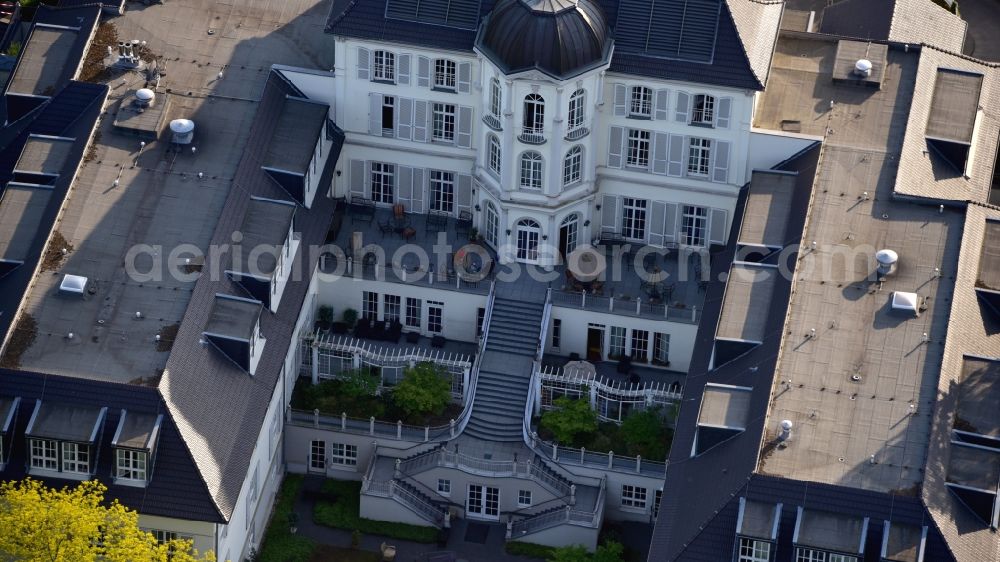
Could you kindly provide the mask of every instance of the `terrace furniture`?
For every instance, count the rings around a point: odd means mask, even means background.
[[[400,234],[402,238],[408,241],[414,238],[416,234],[416,230],[409,226],[406,226]]]
[[[467,237],[471,230],[473,222],[473,216],[471,212],[466,210],[464,210],[459,213],[456,223],[456,234],[464,233]]]
[[[395,227],[388,221],[382,222],[384,221],[378,221],[378,226],[382,236],[384,238],[387,233],[391,234],[395,231]]]
[[[375,202],[362,196],[352,196],[351,201],[348,205],[348,214],[350,214],[352,219],[352,223],[357,220],[362,220],[371,223],[375,215]]]
[[[420,336],[419,332],[407,332],[406,337],[406,342],[412,344],[416,344],[419,342]]]
[[[431,211],[426,215],[425,228],[425,232],[430,231],[444,231],[447,229],[448,215],[440,212]]]
[[[431,348],[443,348],[447,340],[442,336],[436,335],[431,338]]]
[[[393,562],[396,557],[396,552],[397,550],[395,546],[389,545],[383,542],[380,547],[383,562]]]
[[[405,217],[405,209],[403,204],[398,203],[393,205],[392,209],[394,218],[398,219]]]
[[[388,342],[398,343],[402,335],[402,324],[397,320],[393,321],[389,321],[385,322],[383,334],[381,339]]]
[[[599,237],[599,243],[613,246],[617,245],[621,245],[625,243],[624,237],[616,230],[608,228],[602,228]]]
[[[631,365],[632,361],[631,356],[626,355],[622,356],[617,365],[616,371],[621,374],[627,374],[631,369]]]

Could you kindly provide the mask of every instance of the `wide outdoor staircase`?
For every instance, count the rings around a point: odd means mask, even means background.
[[[483,337],[487,338],[481,362],[473,400],[471,415],[464,431],[465,435],[488,441],[510,442],[523,440],[523,428],[525,409],[533,367],[533,361],[538,351],[545,303],[526,302],[497,296],[494,301],[487,332]]]

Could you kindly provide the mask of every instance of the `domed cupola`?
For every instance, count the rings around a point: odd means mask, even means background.
[[[613,39],[602,10],[594,0],[500,0],[489,15],[477,39],[477,48],[507,75],[535,69],[560,80],[568,79],[586,71],[607,63],[610,59]]]

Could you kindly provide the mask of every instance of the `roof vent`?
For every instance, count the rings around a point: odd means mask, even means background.
[[[872,72],[873,65],[871,61],[867,59],[859,59],[855,64],[854,73],[860,77],[867,77],[871,76]]]
[[[918,316],[922,308],[922,300],[916,293],[896,291],[892,293],[892,299],[891,304],[892,310],[906,313],[914,316]]]
[[[155,94],[152,89],[142,88],[135,92],[134,104],[138,107],[143,108],[151,107],[153,105],[155,98]]]
[[[175,119],[170,122],[169,126],[172,133],[172,142],[176,144],[185,145],[190,144],[193,139],[193,133],[195,126],[194,122],[188,119]]]
[[[781,430],[777,439],[782,442],[789,440],[791,437],[791,431],[793,427],[793,421],[786,419],[780,423],[780,428]]]
[[[895,272],[898,260],[898,254],[894,251],[890,249],[883,249],[876,252],[875,256],[877,263],[877,272],[879,277],[884,277]]]

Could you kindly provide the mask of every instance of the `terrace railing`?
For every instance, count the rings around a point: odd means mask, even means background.
[[[558,290],[553,293],[552,303],[556,306],[567,308],[573,308],[631,316],[649,318],[664,319],[669,321],[687,324],[697,324],[700,319],[701,310],[696,306],[685,307],[673,306],[663,303],[653,303],[642,298],[626,299],[609,296],[596,295],[585,292],[563,291]]]
[[[682,397],[682,389],[679,384],[668,384],[654,381],[634,383],[557,367],[541,366],[538,370],[539,376],[538,407],[542,410],[552,409],[555,399],[564,396],[576,399],[587,399],[602,421],[610,421],[620,424],[630,411],[657,408],[669,409],[679,404]]]

